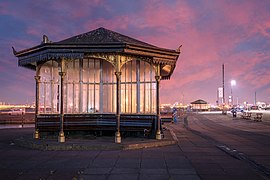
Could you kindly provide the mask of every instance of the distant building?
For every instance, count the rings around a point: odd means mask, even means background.
[[[206,101],[200,99],[198,100],[197,100],[193,102],[191,102],[192,110],[195,111],[207,111],[208,110],[210,106],[209,105]]]
[[[42,44],[18,52],[13,48],[14,55],[19,58],[19,65],[30,69],[36,71],[36,113],[35,138],[39,138],[39,132],[53,131],[59,132],[59,142],[65,142],[65,132],[77,130],[96,131],[115,131],[115,141],[120,144],[121,140],[120,132],[127,131],[144,131],[146,128],[155,134],[157,139],[161,138],[160,116],[159,103],[159,88],[160,80],[169,79],[175,69],[176,63],[180,53],[180,47],[176,50],[160,48],[115,32],[102,28],[101,28],[82,34],[57,42],[52,42],[44,34]]]

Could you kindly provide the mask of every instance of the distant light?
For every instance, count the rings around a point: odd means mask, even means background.
[[[235,86],[236,85],[236,81],[235,80],[231,80],[231,86]]]

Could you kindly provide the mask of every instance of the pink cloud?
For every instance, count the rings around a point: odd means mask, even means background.
[[[118,31],[122,29],[122,30],[127,29],[128,23],[130,22],[130,18],[127,16],[117,16],[113,22],[111,19],[109,19],[99,18],[94,21],[90,20],[85,23],[83,27],[85,31],[89,31],[95,29],[99,27],[102,27],[110,29],[115,31],[118,30]]]
[[[250,1],[244,1],[240,3],[236,1],[219,1],[211,2],[203,1],[199,6],[190,1],[178,1],[171,3],[164,1],[147,1],[136,11],[127,13],[123,13],[124,7],[120,4],[115,6],[104,1],[65,1],[65,3],[58,1],[53,1],[46,5],[51,8],[44,11],[44,4],[39,2],[29,1],[25,4],[0,2],[0,14],[8,14],[25,23],[26,34],[29,36],[15,39],[11,39],[12,45],[18,50],[31,47],[40,43],[42,35],[45,34],[49,36],[50,40],[56,41],[95,29],[101,26],[161,47],[175,49],[181,44],[183,44],[182,51],[173,75],[169,81],[162,81],[162,92],[161,99],[165,101],[169,100],[173,102],[175,97],[180,97],[183,92],[186,100],[193,101],[195,97],[207,98],[206,101],[215,102],[215,89],[221,85],[221,64],[225,62],[226,78],[226,82],[233,78],[238,80],[238,89],[245,89],[244,96],[248,97],[256,89],[264,88],[269,90],[269,74],[266,68],[260,68],[264,63],[269,61],[270,57],[268,53],[268,45],[266,42],[263,50],[250,48],[241,50],[242,45],[250,45],[250,39],[257,37],[266,41],[270,39],[270,11],[266,9],[270,5],[265,1],[256,2]],[[5,62],[6,67],[12,67],[16,65],[15,62]],[[257,46],[257,44],[251,44],[251,47]],[[102,9],[102,13],[97,11]],[[12,59],[9,55],[8,59]],[[19,79],[23,81],[27,79]]]

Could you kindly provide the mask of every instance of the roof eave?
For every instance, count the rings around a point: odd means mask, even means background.
[[[19,57],[31,54],[31,53],[35,53],[43,50],[52,49],[61,49],[72,50],[76,51],[78,49],[83,49],[81,50],[88,49],[101,49],[99,50],[106,49],[116,49],[123,50],[126,46],[126,44],[122,43],[105,43],[99,44],[101,43],[91,44],[87,43],[73,44],[69,44],[51,43],[46,43],[48,44],[43,44],[27,49],[16,52],[17,51],[13,50],[14,55],[17,57]]]

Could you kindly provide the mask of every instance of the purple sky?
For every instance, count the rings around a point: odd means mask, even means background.
[[[176,69],[170,80],[161,81],[161,103],[167,103],[182,102],[189,103],[200,98],[210,103],[215,103],[217,94],[217,88],[222,85],[221,74],[221,65],[225,63],[225,93],[227,98],[230,93],[230,82],[233,78],[237,84],[233,88],[233,93],[240,103],[247,101],[253,103],[255,91],[257,92],[257,100],[270,103],[270,0],[264,0],[183,0],[169,0],[165,1],[151,0],[63,0],[45,0],[41,1],[31,0],[0,0],[0,7],[0,102],[17,103],[33,102],[35,89],[34,72],[17,66],[17,59],[12,53],[11,46],[15,47],[17,51],[37,45],[41,43],[43,34],[47,35],[51,41],[57,41],[102,27],[118,32],[160,47],[175,49],[182,44],[182,52],[178,60]]]

